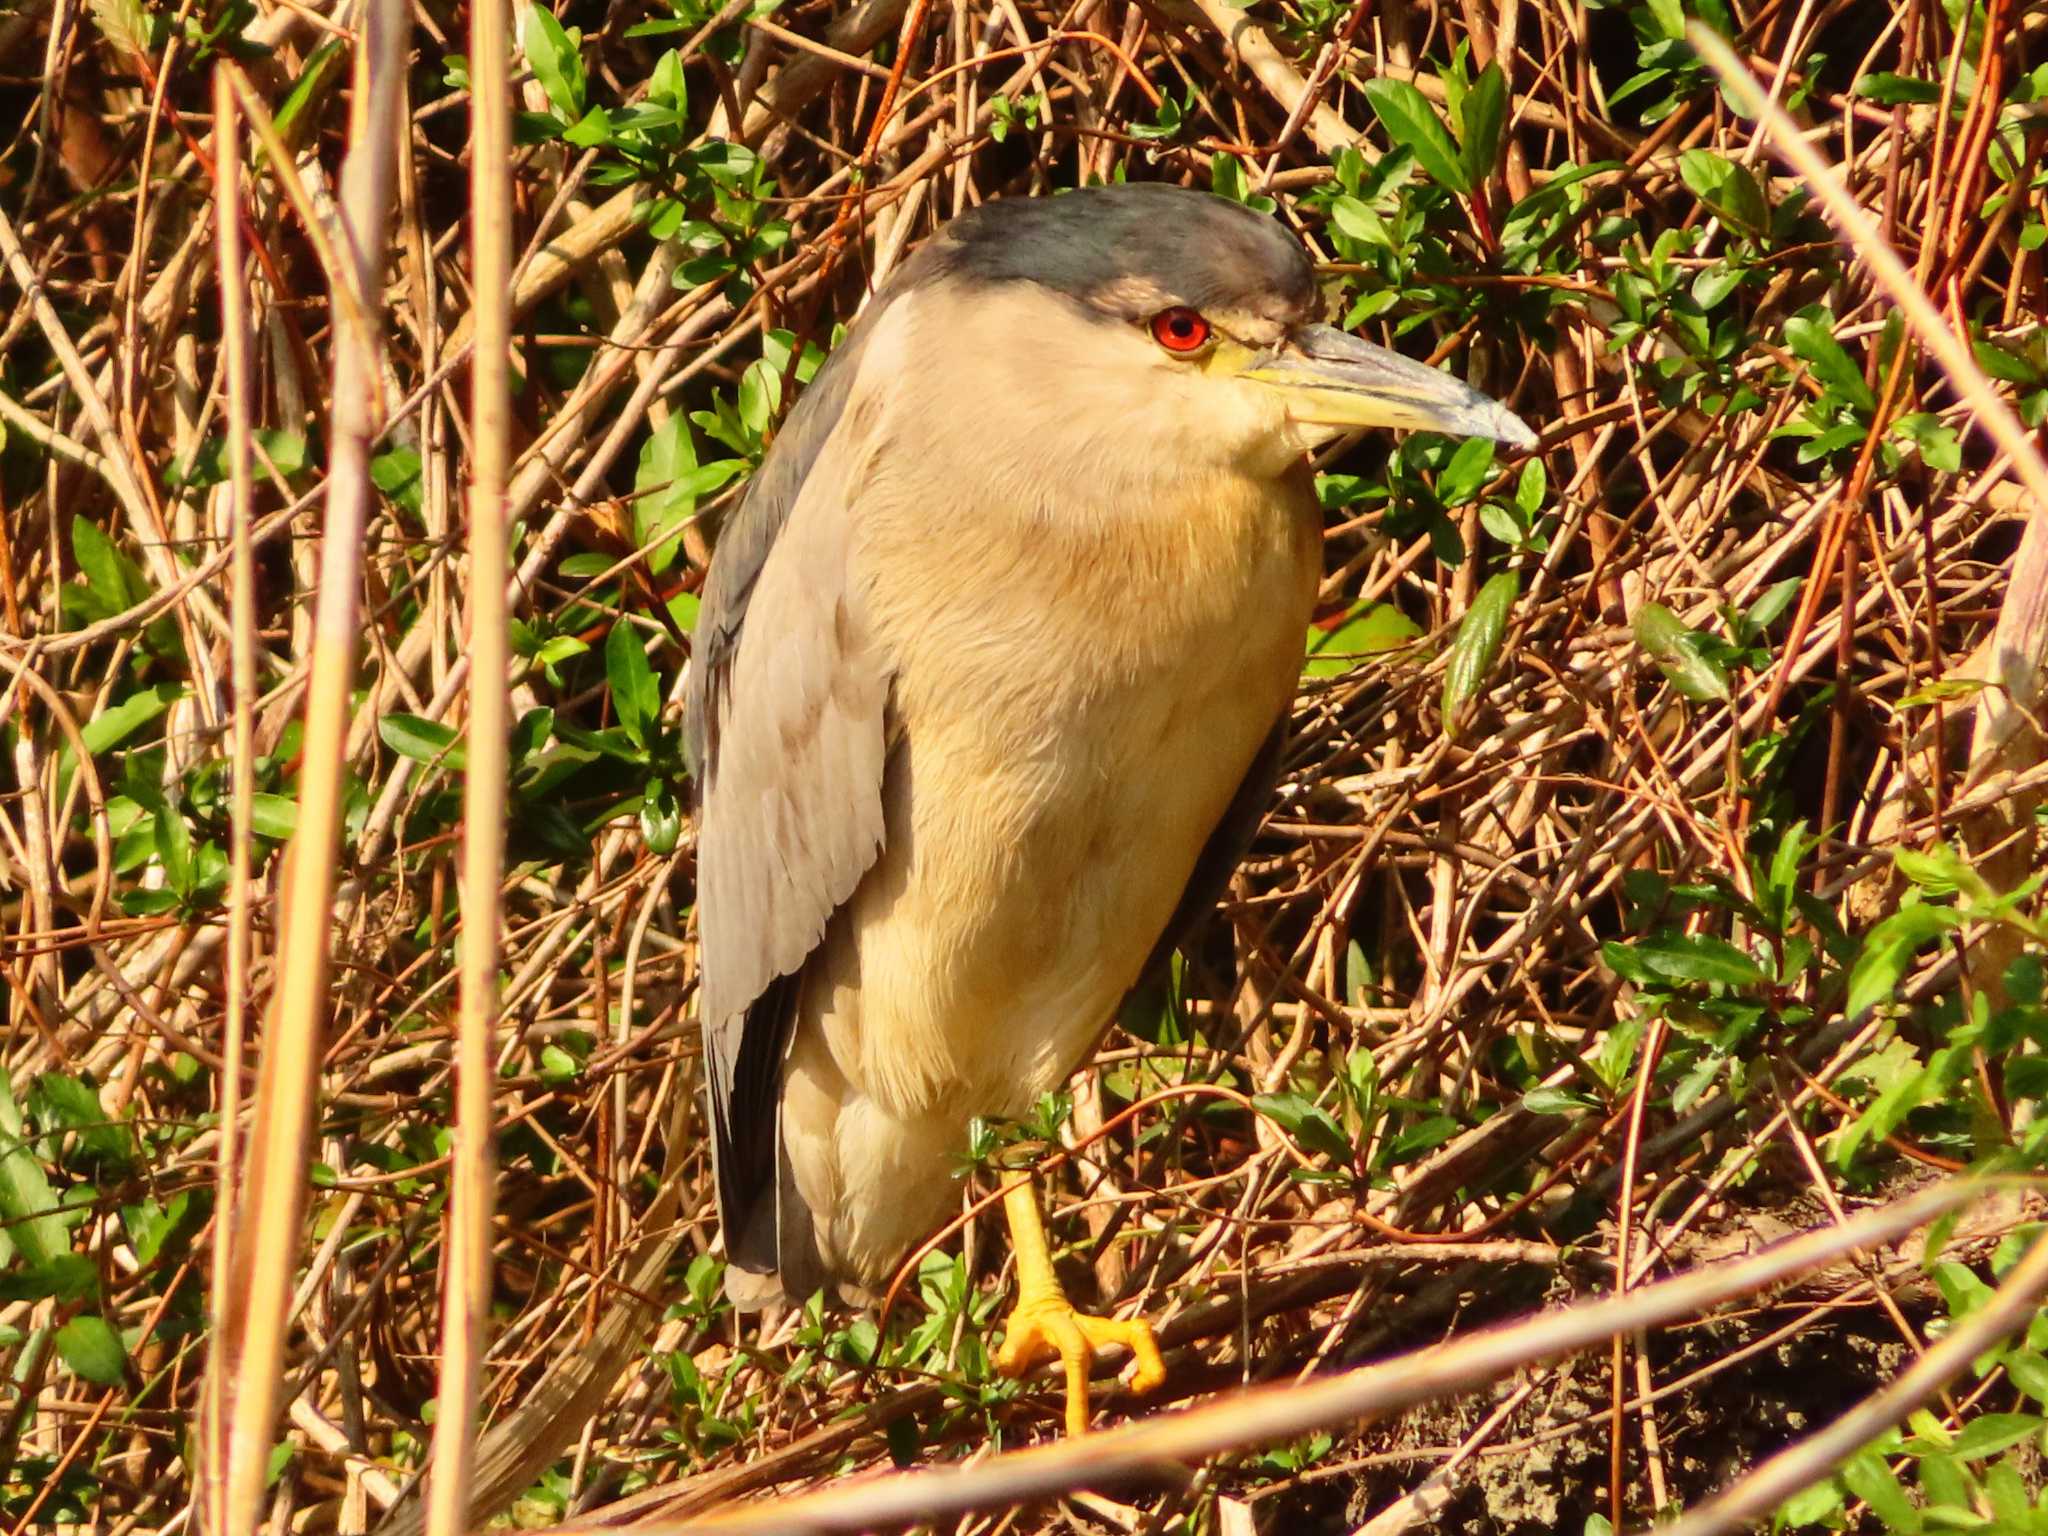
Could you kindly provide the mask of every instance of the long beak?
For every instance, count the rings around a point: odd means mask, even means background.
[[[1298,328],[1278,347],[1253,361],[1239,376],[1280,390],[1295,421],[1305,426],[1339,430],[1369,427],[1431,430],[1454,435],[1490,438],[1522,449],[1536,446],[1537,435],[1513,412],[1450,375],[1325,325]]]

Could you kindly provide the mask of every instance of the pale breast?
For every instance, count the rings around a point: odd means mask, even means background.
[[[1200,852],[1294,689],[1320,560],[1313,504],[1301,486],[1230,479],[1183,499],[1195,516],[1010,530],[1014,537],[984,537],[968,569],[929,570],[926,581],[891,584],[923,595],[916,609],[881,609],[876,619],[898,663],[894,704],[902,733],[890,765],[885,852],[839,920],[808,1013],[851,1083],[897,1112],[1020,1113],[1085,1057],[1170,917]],[[930,541],[892,540],[884,526],[864,557],[908,563],[930,559]]]

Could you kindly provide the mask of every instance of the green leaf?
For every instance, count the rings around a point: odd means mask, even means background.
[[[748,467],[742,459],[726,459],[700,466],[686,415],[675,411],[648,439],[642,448],[636,470],[633,521],[635,540],[647,552],[648,569],[656,575],[671,568],[680,550],[679,531],[695,516],[699,498],[724,486]]]
[[[306,57],[306,62],[281,105],[275,111],[273,126],[284,143],[294,148],[298,147],[309,113],[322,100],[348,61],[341,38],[331,38],[324,41]],[[463,75],[459,89],[468,91],[467,62],[461,55],[448,55],[443,62],[452,73],[459,65]]]
[[[370,464],[371,478],[381,492],[397,506],[415,517],[420,515],[422,508],[423,466],[421,456],[416,447],[398,446],[374,457]]]
[[[1332,1117],[1318,1106],[1297,1093],[1259,1094],[1252,1099],[1256,1110],[1279,1125],[1307,1152],[1329,1156],[1341,1166],[1349,1166],[1355,1154],[1352,1144]]]
[[[1632,942],[1607,941],[1601,948],[1609,968],[1629,980],[1645,985],[1675,982],[1752,986],[1768,980],[1763,968],[1739,947],[1715,936],[1666,930]]]
[[[1490,438],[1471,438],[1462,443],[1440,473],[1436,488],[1438,496],[1446,508],[1455,508],[1473,499],[1492,472],[1496,446]]]
[[[1507,218],[1509,223],[1525,218],[1551,204],[1563,201],[1562,194],[1571,187],[1594,176],[1613,172],[1622,168],[1623,162],[1612,160],[1602,160],[1574,166],[1568,163],[1557,168],[1542,184],[1510,208]]]
[[[2033,384],[2042,377],[2042,370],[2036,368],[2023,357],[1984,339],[1978,339],[1973,344],[1973,350],[1978,363],[1988,375],[2001,381],[2025,385]]]
[[[101,1103],[97,1089],[85,1078],[53,1072],[41,1074],[30,1089],[29,1107],[42,1131],[62,1130],[72,1133],[76,1139],[65,1160],[76,1167],[80,1162],[120,1171],[134,1161],[135,1143],[129,1126],[123,1121],[111,1118]]]
[[[1993,1455],[2038,1435],[2044,1427],[2044,1420],[2036,1415],[2012,1413],[1992,1413],[1981,1415],[1967,1423],[1956,1435],[1950,1448],[1951,1454],[1967,1459],[1976,1459]]]
[[[1747,168],[1709,150],[1693,149],[1681,153],[1679,167],[1682,179],[1710,210],[1728,222],[1754,234],[1769,228],[1769,213],[1762,190]]]
[[[252,794],[251,815],[251,827],[256,834],[277,841],[288,841],[295,834],[298,808],[296,800],[287,796],[260,792]]]
[[[1570,1114],[1598,1106],[1585,1095],[1554,1087],[1539,1087],[1525,1094],[1520,1106],[1529,1113],[1548,1116]]]
[[[1462,621],[1450,651],[1443,686],[1441,708],[1446,735],[1455,735],[1457,711],[1480,692],[1495,662],[1504,638],[1509,614],[1520,589],[1519,575],[1511,571],[1497,574],[1482,587]]]
[[[1843,1503],[1840,1487],[1831,1479],[1810,1486],[1785,1501],[1778,1509],[1774,1523],[1797,1528],[1820,1524],[1838,1525]]]
[[[1379,654],[1402,647],[1421,635],[1421,628],[1391,603],[1381,603],[1355,609],[1334,629],[1315,627],[1308,632],[1303,677],[1322,678],[1342,675],[1352,670],[1357,657]]]
[[[1881,920],[1870,930],[1850,971],[1845,1011],[1853,1022],[1876,1006],[1891,1000],[1922,946],[1959,925],[1959,917],[1950,909],[1916,902]]]
[[[167,682],[139,690],[117,704],[112,705],[81,727],[80,734],[88,754],[97,757],[119,744],[164,713],[174,703],[184,697],[184,689],[175,684]]]
[[[1445,124],[1428,101],[1412,83],[1377,76],[1363,86],[1369,105],[1394,144],[1408,149],[1429,176],[1440,185],[1460,194],[1470,194],[1473,186]]]
[[[1342,195],[1329,207],[1330,218],[1339,233],[1345,237],[1363,244],[1390,247],[1395,243],[1379,214],[1360,199]]]
[[[69,1237],[58,1211],[58,1200],[43,1167],[26,1144],[23,1116],[14,1098],[8,1074],[0,1068],[0,1252],[16,1251],[31,1271],[43,1271],[69,1253]]]
[[[1490,177],[1497,161],[1505,118],[1506,92],[1504,74],[1496,61],[1488,65],[1473,82],[1463,101],[1460,111],[1460,163],[1470,186],[1477,188]]]
[[[1937,842],[1922,850],[1894,846],[1892,851],[1895,864],[1901,874],[1917,887],[1934,895],[1962,894],[1978,901],[1994,900],[1990,887],[1971,862],[1947,843]]]
[[[1912,442],[1919,450],[1922,458],[1929,468],[1948,473],[1958,473],[1961,467],[1961,441],[1956,429],[1931,412],[1915,412],[1900,416],[1892,425],[1891,437]]]
[[[2005,1368],[2016,1386],[2029,1397],[2040,1403],[2048,1404],[2048,1358],[2030,1350],[2019,1349],[2008,1353],[2004,1361]]]
[[[1888,1531],[1908,1536],[1921,1529],[1920,1511],[1912,1504],[1884,1457],[1871,1450],[1864,1450],[1854,1457],[1842,1468],[1842,1479],[1851,1494],[1866,1503]]]
[[[605,647],[606,674],[619,724],[636,746],[646,748],[660,709],[660,688],[639,636],[631,624],[621,619],[614,623]]]
[[[386,746],[401,756],[426,765],[439,765],[460,772],[466,765],[466,752],[458,744],[458,733],[449,726],[407,713],[395,713],[379,720],[379,736]]]
[[[1436,1114],[1426,1118],[1402,1131],[1390,1144],[1386,1153],[1386,1163],[1396,1165],[1422,1155],[1451,1140],[1464,1128],[1456,1118]]]
[[[145,1268],[156,1261],[182,1226],[191,1208],[190,1191],[181,1191],[162,1204],[152,1199],[121,1207],[123,1229],[139,1265]]]
[[[566,142],[582,148],[598,148],[612,142],[613,128],[610,115],[603,107],[593,106],[564,132],[563,137]]]
[[[169,809],[155,817],[155,834],[156,852],[164,870],[166,881],[170,888],[181,896],[189,896],[193,887],[193,859],[189,831],[182,815],[174,809]]]
[[[1825,388],[1840,395],[1866,415],[1875,411],[1876,399],[1860,368],[1848,355],[1833,334],[1834,316],[1816,306],[1788,320],[1785,326],[1787,344],[1795,355],[1806,361]]]
[[[1760,633],[1767,630],[1787,610],[1803,584],[1801,577],[1790,577],[1775,584],[1764,592],[1749,609],[1745,617],[1753,632]]]
[[[1723,666],[1709,654],[1710,638],[1688,628],[1663,604],[1651,602],[1639,606],[1632,625],[1637,643],[1681,694],[1697,702],[1728,702],[1733,695]]]
[[[58,1329],[54,1341],[60,1358],[78,1377],[101,1386],[114,1387],[124,1383],[128,1356],[119,1335],[105,1319],[92,1314],[80,1314]]]
[[[89,590],[116,614],[148,595],[146,589],[140,594],[132,593],[128,573],[131,566],[102,529],[84,517],[75,517],[72,524],[73,555]]]
[[[1936,82],[1881,71],[1859,76],[1852,87],[1854,95],[1885,105],[1912,104],[1930,104],[1939,101],[1940,85]]]
[[[223,483],[229,478],[228,441],[225,435],[218,435],[205,440],[195,448],[190,460],[173,463],[166,472],[165,479],[171,487],[191,491],[201,490]],[[289,477],[304,469],[307,462],[307,445],[303,434],[276,429],[260,429],[251,434],[254,449],[253,470],[259,477],[265,473],[264,459],[282,476]]]
[[[579,47],[580,37],[573,37],[542,4],[529,6],[522,31],[522,46],[554,109],[571,124],[579,120],[585,113],[587,84]]]
[[[1702,269],[1694,279],[1691,290],[1695,302],[1704,310],[1711,310],[1721,303],[1740,286],[1747,274],[1744,269],[1731,263]]]

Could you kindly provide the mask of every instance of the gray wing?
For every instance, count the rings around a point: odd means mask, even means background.
[[[1181,897],[1122,1006],[1127,1010],[1143,996],[1149,1006],[1151,995],[1162,985],[1171,956],[1211,912],[1229,885],[1229,879],[1249,849],[1268,808],[1278,779],[1290,721],[1284,713],[1262,744],[1223,815],[1206,842]]]
[[[854,517],[844,478],[871,423],[851,401],[861,347],[852,336],[829,361],[788,420],[720,541],[705,585],[686,700],[685,741],[698,798],[697,899],[700,943],[699,1001],[721,1221],[734,1264],[756,1274],[780,1270],[807,1293],[817,1262],[805,1252],[809,1228],[782,1166],[779,1115],[781,1070],[804,963],[880,851],[890,672],[847,575]]]

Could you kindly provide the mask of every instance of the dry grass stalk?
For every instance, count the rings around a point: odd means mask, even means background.
[[[342,328],[335,345],[327,512],[305,717],[303,782],[296,831],[286,858],[278,960],[280,983],[265,1035],[246,1181],[235,1213],[229,1294],[236,1304],[214,1360],[226,1406],[226,1438],[208,1447],[222,1494],[223,1536],[244,1536],[257,1530],[277,1408],[285,1397],[286,1330],[315,1114],[318,1067],[327,1017],[336,850],[341,838],[345,730],[354,678],[363,533],[373,497],[368,454],[384,417],[377,334],[367,325]],[[393,186],[406,12],[388,0],[369,0],[363,15],[363,46],[357,55],[355,111],[340,200],[344,247],[335,283],[366,316],[375,306]]]
[[[495,1208],[495,1029],[499,1011],[500,934],[510,721],[508,616],[502,574],[510,564],[505,505],[509,465],[512,252],[510,50],[509,0],[472,0],[471,263],[476,287],[475,346],[471,368],[469,681],[463,841],[460,1006],[456,1035],[457,1116],[434,1449],[428,1485],[427,1528],[431,1536],[459,1536],[470,1519],[483,1355],[491,1306]]]
[[[256,705],[256,592],[250,525],[252,515],[251,428],[254,388],[242,238],[241,139],[235,95],[225,67],[214,75],[216,190],[215,218],[220,240],[222,331],[228,378],[228,507],[231,553],[231,621],[233,625],[233,824],[229,860],[230,904],[222,1058],[219,1150],[216,1161],[217,1198],[223,1210],[235,1209],[239,1189],[242,1086],[251,984],[255,892],[250,854]],[[226,1337],[234,1307],[231,1270],[232,1242],[216,1240],[211,1254],[212,1300],[209,1313],[216,1336]],[[207,1447],[228,1445],[226,1373],[214,1370],[207,1376],[200,1443]],[[214,1468],[202,1486],[205,1530],[228,1530],[227,1477]]]

